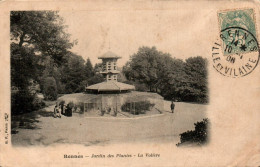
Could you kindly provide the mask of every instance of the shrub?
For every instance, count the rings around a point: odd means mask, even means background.
[[[31,112],[35,110],[37,110],[41,108],[45,107],[45,103],[40,99],[35,96],[35,94],[31,94],[28,90],[21,90],[19,91],[11,94],[11,114],[18,114]]]
[[[44,80],[43,91],[44,98],[45,100],[49,100],[53,101],[57,99],[57,89],[56,80],[52,77],[48,77]]]
[[[147,101],[131,102],[127,102],[129,101],[125,102],[121,107],[121,110],[125,112],[128,112],[135,115],[143,114],[147,113],[145,112],[151,110],[151,109],[155,104],[149,102],[151,101]]]
[[[34,110],[33,99],[34,101],[34,96],[29,93],[29,92],[25,90],[26,91],[20,91],[16,93],[12,93],[11,96],[11,113],[13,114],[17,114],[30,112]]]
[[[195,123],[195,130],[193,131],[188,131],[180,134],[180,143],[177,144],[177,146],[179,146],[187,142],[191,143],[195,143],[199,145],[204,144],[208,141],[208,131],[209,121],[206,117],[206,119],[203,119],[203,121]]]
[[[36,110],[43,108],[46,106],[45,102],[43,102],[43,100],[36,97],[35,96],[33,103],[35,111]]]

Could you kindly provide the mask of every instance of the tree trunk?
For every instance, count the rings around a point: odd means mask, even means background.
[[[24,42],[25,33],[23,33],[20,37],[19,45],[21,48]]]

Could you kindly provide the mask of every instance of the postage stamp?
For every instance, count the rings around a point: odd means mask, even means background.
[[[212,49],[212,55],[213,59],[214,67],[217,71],[226,76],[233,77],[235,78],[245,76],[252,72],[258,64],[259,58],[259,47],[257,39],[256,25],[254,11],[253,9],[238,9],[240,10],[227,11],[219,12],[218,15],[220,31],[220,41],[215,43]]]

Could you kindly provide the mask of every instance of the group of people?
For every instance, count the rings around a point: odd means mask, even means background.
[[[65,103],[56,103],[55,107],[54,108],[54,118],[61,118],[61,115],[67,116],[71,117],[72,115],[72,108],[74,108],[70,105],[69,104],[65,105]]]

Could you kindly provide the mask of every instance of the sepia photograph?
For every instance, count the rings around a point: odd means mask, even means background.
[[[126,1],[110,0],[44,1],[0,1],[0,39],[2,39],[0,47],[0,74],[1,78],[0,91],[0,167],[91,166],[112,167],[123,166],[139,167],[208,166],[260,166],[260,102],[260,76],[259,59],[260,55],[259,34],[260,1],[256,0],[249,1],[209,0],[192,1],[182,0],[175,1],[139,0]]]
[[[61,144],[81,144],[82,146],[105,145],[116,143],[172,143],[179,147],[186,147],[203,146],[208,142],[209,126],[210,121],[207,116],[207,106],[209,102],[208,89],[208,61],[200,50],[180,50],[178,39],[184,36],[183,42],[192,43],[196,37],[186,35],[186,31],[179,27],[178,22],[168,22],[169,17],[159,17],[157,11],[149,11],[143,14],[137,12],[121,11],[118,16],[112,11],[77,11],[73,12],[63,11],[10,11],[11,93],[11,138],[13,146],[45,146]],[[164,45],[169,42],[174,42],[170,45]],[[169,16],[176,17],[169,12]]]

